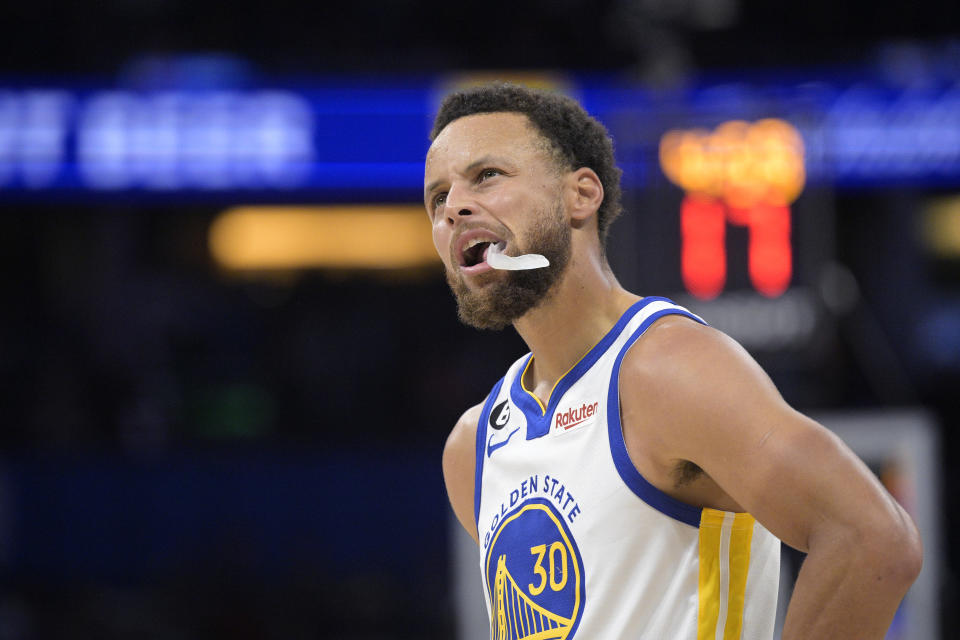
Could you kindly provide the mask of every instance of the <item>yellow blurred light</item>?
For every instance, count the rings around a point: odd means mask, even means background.
[[[935,199],[926,208],[923,223],[923,237],[925,245],[937,256],[947,258],[960,258],[960,196]]]
[[[802,138],[795,128],[784,120],[764,119],[752,124],[737,120],[722,123],[712,133],[702,130],[671,130],[662,136],[660,146],[660,163],[666,177],[689,193],[694,193],[724,200],[732,208],[747,208],[758,202],[779,205],[789,205],[799,196],[805,183],[804,150]]]
[[[438,264],[439,260],[432,241],[431,227],[422,205],[371,206],[249,206],[232,208],[219,215],[210,227],[208,242],[213,257],[220,266],[229,270],[287,270],[311,268],[356,269],[406,269]]]

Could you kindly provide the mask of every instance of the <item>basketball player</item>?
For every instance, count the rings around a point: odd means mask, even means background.
[[[515,327],[532,352],[516,361],[482,403],[466,411],[449,436],[442,460],[449,498],[459,520],[478,545],[492,638],[700,640],[720,638],[769,639],[773,634],[778,584],[780,540],[808,554],[796,583],[783,631],[783,639],[882,639],[902,598],[920,570],[922,552],[917,527],[859,459],[826,429],[788,407],[764,372],[739,345],[668,299],[638,296],[621,287],[605,259],[605,237],[620,208],[619,174],[606,130],[571,99],[508,85],[493,85],[449,95],[437,114],[425,167],[425,202],[437,248],[464,323],[483,328]]]

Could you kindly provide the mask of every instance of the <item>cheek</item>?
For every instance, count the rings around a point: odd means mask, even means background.
[[[494,223],[493,227],[498,233],[510,236],[524,228],[531,211],[535,210],[535,204],[532,198],[520,191],[504,192],[491,195],[483,201],[483,206],[493,219]]]
[[[515,210],[521,210],[527,204],[525,196],[522,190],[503,190],[496,193],[490,194],[485,203],[495,212],[507,214]]]
[[[451,231],[448,226],[441,223],[435,223],[432,227],[432,236],[434,245],[441,260],[447,265],[449,258],[449,244],[451,237]]]

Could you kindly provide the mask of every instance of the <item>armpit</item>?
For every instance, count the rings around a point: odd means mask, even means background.
[[[703,470],[699,466],[692,462],[688,461],[680,461],[674,469],[672,473],[675,487],[679,488],[691,483],[704,474]]]

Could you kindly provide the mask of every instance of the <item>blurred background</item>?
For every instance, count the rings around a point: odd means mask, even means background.
[[[0,51],[0,638],[466,638],[452,525],[438,462],[446,434],[464,409],[479,401],[525,347],[513,332],[483,333],[459,326],[422,211],[422,167],[432,115],[446,90],[500,78],[568,92],[611,129],[624,175],[626,214],[611,230],[610,260],[622,283],[641,294],[672,296],[740,340],[768,370],[789,403],[841,429],[923,527],[928,550],[922,585],[908,597],[891,638],[948,638],[958,619],[957,472],[960,372],[960,6],[951,1],[766,3],[744,0],[565,0],[468,4],[383,0],[330,4],[125,0],[85,3],[39,0],[4,5]]]

